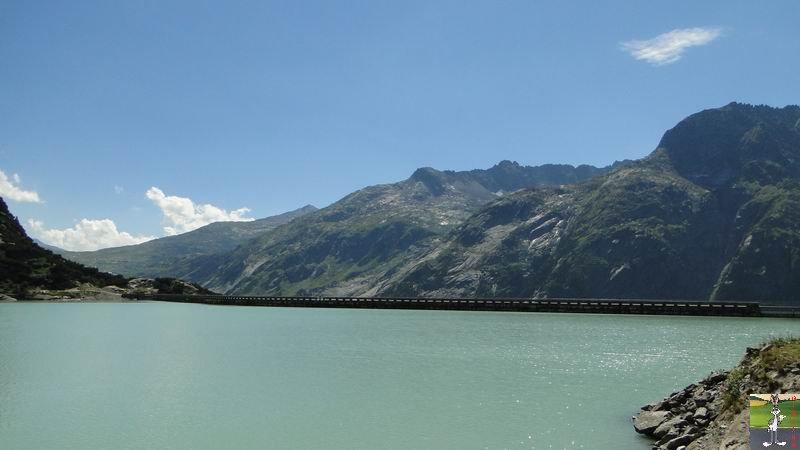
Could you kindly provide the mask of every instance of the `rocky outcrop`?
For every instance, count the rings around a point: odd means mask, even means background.
[[[748,348],[742,362],[732,371],[713,373],[701,381],[671,394],[660,401],[644,406],[640,412],[632,418],[635,431],[654,438],[654,449],[680,450],[721,449],[749,449],[749,416],[746,404],[748,393],[778,393],[797,392],[800,387],[800,339],[779,339],[758,348]]]
[[[127,288],[122,294],[125,298],[134,298],[138,295],[168,294],[195,295],[214,294],[213,292],[200,286],[200,285],[173,278],[136,278],[129,281]]]
[[[82,284],[73,288],[57,290],[51,289],[37,289],[29,291],[24,300],[55,301],[71,302],[76,301],[108,301],[135,300],[145,295],[162,294],[175,294],[190,295],[215,294],[213,292],[195,284],[172,278],[135,278],[130,280],[123,286],[110,285],[101,287],[90,284]],[[0,296],[0,301],[5,300]]]
[[[686,446],[701,436],[703,431],[722,409],[722,398],[720,393],[729,373],[714,373],[698,383],[690,385],[682,390],[673,393],[669,396],[658,402],[643,407],[642,411],[634,417],[634,427],[637,432],[651,436],[656,439],[655,448],[673,450],[682,446]]]

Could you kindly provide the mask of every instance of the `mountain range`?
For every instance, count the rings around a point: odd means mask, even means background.
[[[690,116],[665,133],[657,148],[648,157],[584,182],[558,188],[526,190],[499,199],[474,214],[449,235],[447,240],[388,282],[380,292],[385,295],[472,295],[483,296],[741,300],[754,300],[781,304],[796,303],[800,292],[800,110],[794,105],[781,109],[732,103],[722,108],[707,110]]]
[[[504,160],[490,169],[459,172],[420,168],[409,179],[396,183],[374,186],[357,191],[321,210],[308,206],[289,213],[252,222],[218,222],[181,235],[162,238],[141,244],[89,252],[60,252],[66,257],[103,270],[130,276],[177,277],[196,282],[219,292],[282,295],[330,292],[353,295],[366,293],[378,279],[394,268],[408,263],[421,256],[482,205],[518,189],[571,183],[604,173],[610,169],[590,166],[549,165],[528,167]]]
[[[528,168],[506,160],[489,169],[458,172],[421,168],[405,181],[361,189],[322,209],[305,208],[280,219],[268,218],[270,225],[247,233],[228,231],[256,223],[214,224],[189,233],[128,247],[64,255],[104,270],[131,275],[183,277],[222,293],[276,295],[366,295],[564,297],[741,300],[793,303],[800,291],[800,107],[776,108],[733,103],[689,116],[667,132],[648,157],[607,167],[551,165]]]
[[[584,166],[551,165],[527,168],[511,161],[504,161],[489,169],[458,172],[421,168],[402,182],[369,187],[355,192],[327,207],[294,221],[288,226],[280,227],[238,248],[225,258],[213,277],[202,283],[212,290],[242,294],[305,295],[317,294],[350,295],[371,295],[386,277],[421,258],[440,245],[452,230],[489,202],[520,189],[574,182],[603,173],[609,169]]]

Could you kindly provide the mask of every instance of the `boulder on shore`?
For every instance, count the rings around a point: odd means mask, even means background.
[[[643,411],[634,418],[634,427],[637,432],[645,434],[651,434],[661,425],[669,419],[670,415],[670,411]]]

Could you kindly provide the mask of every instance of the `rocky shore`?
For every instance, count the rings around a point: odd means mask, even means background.
[[[748,393],[784,393],[800,391],[800,338],[787,339],[777,339],[756,348],[747,348],[744,358],[732,371],[713,373],[701,381],[676,392],[657,402],[644,406],[640,412],[632,418],[634,428],[637,432],[650,436],[655,440],[653,449],[682,450],[717,449],[749,449],[749,414],[746,405]]]
[[[212,292],[195,284],[172,278],[135,278],[129,280],[124,287],[110,285],[101,287],[86,283],[72,288],[59,290],[47,289],[31,289],[23,298],[17,298],[4,294],[0,294],[0,302],[19,301],[53,301],[64,302],[87,301],[132,301],[139,295],[144,295],[162,293],[191,294],[206,294]]]

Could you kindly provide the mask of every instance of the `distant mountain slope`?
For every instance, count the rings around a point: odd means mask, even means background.
[[[464,222],[438,246],[396,272],[375,289],[383,295],[435,295],[640,298],[669,299],[755,300],[796,304],[800,299],[800,108],[792,106],[781,109],[732,103],[722,108],[703,111],[685,119],[665,134],[657,149],[646,158],[580,184],[554,189],[527,190],[508,195],[486,206]]]
[[[228,252],[250,239],[276,227],[316,210],[314,206],[308,206],[282,214],[249,222],[216,222],[186,233],[157,239],[136,245],[111,248],[88,252],[72,252],[58,249],[57,251],[71,260],[106,271],[134,277],[175,277],[193,281],[201,280],[216,269],[215,261],[218,255]]]
[[[36,238],[32,238],[32,241],[37,245],[43,248],[43,249],[48,250],[54,253],[59,254],[63,256],[63,253],[69,253],[69,252],[59,247],[53,246],[45,243]]]
[[[81,266],[35,244],[20,225],[16,217],[11,214],[4,200],[0,197],[0,293],[25,298],[28,290],[35,288],[56,289],[69,289],[80,283],[89,283],[99,286],[117,285],[124,286],[128,282],[124,278],[100,272],[96,269]]]
[[[371,290],[386,276],[418,258],[437,245],[456,226],[485,204],[509,192],[524,188],[570,183],[604,173],[609,169],[587,166],[550,165],[537,167],[524,167],[510,161],[504,161],[489,169],[464,172],[440,171],[430,168],[419,169],[408,179],[398,183],[373,186],[355,192],[327,207],[266,233],[224,257],[220,269],[204,285],[214,290],[236,293],[293,295],[306,293],[362,294]]]

